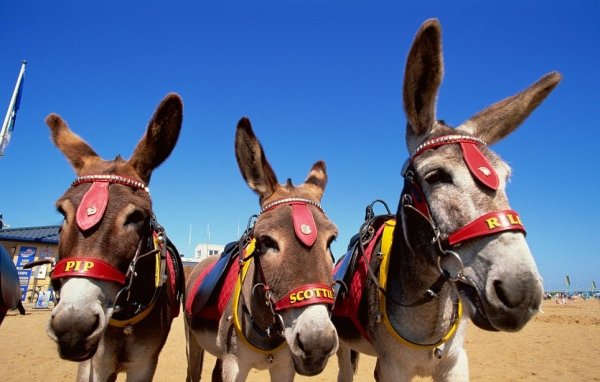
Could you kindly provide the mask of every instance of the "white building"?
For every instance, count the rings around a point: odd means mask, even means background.
[[[195,248],[194,259],[199,261],[210,256],[217,256],[221,254],[224,250],[225,246],[217,244],[199,243]]]

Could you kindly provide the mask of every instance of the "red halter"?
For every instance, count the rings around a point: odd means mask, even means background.
[[[72,182],[71,187],[75,187],[83,183],[92,183],[92,185],[83,197],[76,213],[76,222],[81,230],[85,231],[95,226],[99,223],[103,216],[107,206],[109,197],[108,188],[109,184],[114,183],[125,185],[135,189],[142,189],[149,193],[148,187],[143,183],[134,179],[122,176],[114,175],[89,175],[79,177]],[[104,261],[96,258],[84,257],[69,257],[64,258],[57,262],[52,274],[51,279],[56,280],[67,277],[82,277],[115,282],[121,285],[125,285],[126,275],[115,267]]]
[[[479,138],[463,135],[448,135],[431,139],[420,145],[415,151],[408,162],[407,167],[404,171],[405,183],[402,200],[408,195],[412,205],[432,222],[428,204],[418,183],[410,173],[414,174],[413,163],[414,159],[425,151],[449,144],[460,144],[463,158],[473,177],[484,186],[493,190],[497,190],[499,186],[499,178],[494,168],[485,156],[479,149],[477,145],[486,146],[485,142]],[[517,212],[510,210],[502,210],[486,213],[449,235],[446,242],[451,246],[456,245],[468,240],[501,232],[510,231],[519,231],[525,233],[525,229]]]
[[[311,200],[302,198],[289,198],[276,201],[262,207],[261,214],[268,212],[282,205],[289,205],[292,210],[292,219],[296,236],[306,246],[311,247],[317,239],[317,228],[312,213],[308,207],[309,204],[317,207],[320,211],[324,213],[324,211],[320,204]],[[320,283],[302,285],[290,291],[277,302],[271,301],[275,312],[286,309],[295,308],[316,304],[323,304],[334,305],[334,294],[331,285]]]

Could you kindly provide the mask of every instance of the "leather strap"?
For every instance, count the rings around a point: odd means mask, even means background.
[[[298,308],[304,306],[318,304],[326,304],[333,305],[335,300],[333,290],[330,285],[319,283],[307,284],[294,289],[281,299],[275,303],[275,311],[285,310],[291,308]]]
[[[521,231],[525,234],[525,228],[521,222],[519,214],[513,210],[504,210],[487,213],[481,216],[465,226],[451,234],[448,238],[448,244],[451,246],[477,237],[484,236],[506,231]]]
[[[66,277],[80,277],[91,278],[106,281],[110,281],[125,285],[126,275],[108,263],[96,258],[82,257],[68,257],[57,262],[52,274],[51,279],[54,280]]]

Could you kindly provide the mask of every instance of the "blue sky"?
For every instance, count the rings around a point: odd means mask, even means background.
[[[0,2],[0,110],[5,114],[22,59],[28,60],[24,93],[12,142],[0,164],[0,212],[12,227],[58,224],[61,220],[53,205],[75,177],[70,165],[52,144],[43,118],[52,111],[60,114],[102,157],[130,156],[158,102],[171,90],[181,94],[185,104],[183,130],[173,154],[154,174],[150,185],[156,215],[182,253],[190,256],[196,243],[207,241],[210,224],[210,243],[228,243],[259,208],[257,196],[246,187],[235,162],[233,147],[235,126],[240,116],[248,116],[281,182],[289,177],[300,184],[315,161],[322,158],[328,165],[329,183],[322,203],[341,233],[333,248],[338,257],[361,223],[365,205],[375,198],[385,199],[395,211],[402,183],[400,169],[407,155],[404,139],[406,121],[400,99],[405,59],[414,34],[425,19],[436,16],[442,23],[446,75],[439,95],[438,116],[456,126],[481,109],[528,86],[548,71],[559,70],[565,79],[519,130],[493,147],[514,169],[508,192],[512,207],[520,213],[528,229],[528,240],[548,289],[564,289],[564,275],[569,274],[574,288],[589,288],[593,279],[600,285],[600,252],[597,241],[600,154],[597,147],[600,137],[597,113],[600,96],[600,5],[597,1],[421,1],[408,4],[391,1],[183,1]],[[192,246],[187,246],[191,226]]]

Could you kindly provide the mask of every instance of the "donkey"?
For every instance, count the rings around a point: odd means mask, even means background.
[[[57,343],[60,357],[64,359],[79,362],[77,377],[78,381],[114,381],[119,372],[127,372],[127,381],[150,381],[153,377],[160,352],[166,340],[173,319],[179,312],[183,291],[183,271],[179,255],[154,217],[148,186],[152,172],[169,156],[177,141],[181,127],[183,107],[180,97],[170,93],[160,103],[148,125],[147,130],[128,161],[118,156],[113,160],[102,160],[84,140],[72,132],[60,116],[52,113],[45,119],[51,130],[53,142],[73,166],[77,177],[61,198],[56,202],[57,209],[64,217],[59,240],[59,260],[53,270],[52,281],[59,292],[59,302],[52,311],[47,331],[50,338]]]
[[[12,258],[2,245],[0,245],[0,325],[1,325],[8,310],[19,308],[22,313],[21,296],[21,292],[18,273]]]
[[[406,141],[410,156],[403,170],[405,182],[396,214],[376,217],[369,206],[366,220],[353,247],[346,256],[354,256],[357,272],[349,278],[333,277],[342,284],[333,319],[341,340],[338,358],[340,372],[337,381],[350,381],[357,358],[356,351],[378,357],[374,377],[379,381],[409,381],[415,376],[430,376],[437,381],[463,381],[469,379],[468,360],[463,345],[466,321],[463,310],[477,326],[485,330],[514,332],[520,330],[539,310],[543,292],[542,281],[525,239],[525,230],[518,213],[510,209],[505,189],[510,173],[510,167],[487,147],[514,131],[545,98],[561,80],[560,73],[550,73],[528,88],[483,110],[455,129],[436,119],[435,106],[443,71],[440,24],[433,18],[422,25],[416,36],[407,59],[403,91],[404,106],[407,117]],[[353,306],[352,299],[356,299],[357,291],[363,293]]]
[[[237,163],[248,186],[258,194],[261,211],[246,231],[235,248],[238,252],[229,263],[230,267],[218,292],[206,305],[219,305],[216,314],[205,314],[194,300],[200,299],[202,279],[220,271],[219,265],[229,252],[227,248],[220,258],[203,259],[193,270],[186,286],[187,299],[185,321],[188,363],[188,381],[199,381],[201,373],[204,349],[219,358],[213,372],[213,380],[244,381],[252,368],[268,369],[272,381],[293,381],[296,372],[303,375],[316,375],[324,369],[329,358],[338,348],[337,333],[330,319],[331,308],[333,304],[332,275],[333,262],[330,246],[337,234],[337,228],[326,216],[320,204],[327,180],[325,163],[319,160],[312,167],[304,183],[295,187],[289,179],[285,185],[280,185],[247,118],[242,118],[237,125],[235,148]]]

